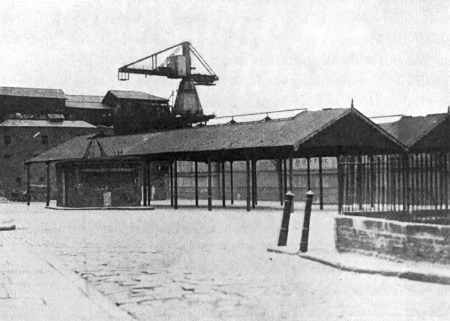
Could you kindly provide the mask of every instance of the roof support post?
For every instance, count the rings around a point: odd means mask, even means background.
[[[358,209],[361,211],[363,208],[362,199],[363,185],[363,181],[362,160],[362,156],[359,154],[357,157],[357,163],[356,184],[356,200],[358,205]],[[385,186],[387,182],[383,181],[383,185]],[[384,178],[384,174],[383,172],[383,176]]]
[[[375,182],[376,178],[374,168],[374,160],[373,155],[370,155],[369,157],[369,161],[370,181],[370,186],[369,191],[370,191],[369,195],[370,199],[370,206],[373,210],[374,206],[374,202],[375,186],[376,186]],[[395,194],[395,189],[394,192]]]
[[[230,201],[233,206],[234,203],[234,191],[233,173],[233,161],[230,161]]]
[[[50,204],[51,183],[50,180],[50,162],[46,162],[46,206],[48,207]]]
[[[208,211],[211,211],[212,209],[212,185],[211,168],[211,161],[208,157],[207,163],[208,169]]]
[[[153,162],[147,161],[147,198],[147,205],[149,206],[151,205],[152,193],[151,177],[151,173],[152,163]]]
[[[220,169],[220,165],[218,160],[216,163],[215,161],[216,175],[216,194],[217,192],[216,198],[220,200],[221,198],[221,185],[220,178],[221,180]]]
[[[32,166],[28,163],[24,166],[26,166],[26,191],[27,195],[26,196],[27,200],[27,204],[29,207],[31,200],[31,185],[30,178],[31,180],[30,170],[30,166]]]
[[[311,190],[311,183],[310,166],[310,157],[307,157],[307,187],[308,191]]]
[[[142,204],[143,206],[147,206],[147,195],[148,197],[147,190],[147,174],[146,176],[147,168],[147,163],[145,160],[142,164],[143,169],[142,170],[142,180],[141,178],[142,186]]]
[[[444,194],[445,210],[448,210],[448,170],[448,154],[447,151],[444,155]]]
[[[409,187],[407,163],[407,156],[406,154],[402,154],[401,161],[402,172],[403,180],[402,178],[403,187],[402,192],[403,190],[403,210],[405,211],[409,211],[409,197],[408,193]]]
[[[173,191],[173,174],[172,161],[169,161],[169,182],[170,188],[169,186],[170,194],[170,206],[172,206],[172,208],[174,204]]]
[[[257,202],[257,174],[256,169],[257,161],[256,159],[252,159],[251,165],[252,169],[252,207],[255,208],[256,208]]]
[[[283,195],[285,195],[286,194],[288,189],[287,186],[287,160],[285,159],[283,159],[283,187],[284,191]]]
[[[336,156],[337,162],[338,190],[338,213],[342,215],[343,209],[343,204],[344,188],[343,179],[344,177],[342,160],[341,156]]]
[[[294,190],[293,183],[293,158],[291,154],[289,157],[289,189],[293,194],[293,188]]]
[[[67,206],[67,198],[66,179],[66,168],[62,166],[61,166],[60,172],[61,170],[61,193],[60,191],[61,198],[61,202],[63,207]]]
[[[174,176],[173,174],[174,184],[174,209],[178,209],[178,175],[177,164],[177,160],[175,159],[173,163],[173,170]]]
[[[250,188],[251,183],[250,180],[250,161],[247,157],[246,162],[246,210],[249,211],[251,206],[250,203],[250,199],[251,195]]]
[[[283,205],[283,183],[282,164],[282,160],[280,159],[278,159],[276,163],[276,168],[278,180],[278,185],[279,197],[280,205]]]
[[[319,202],[320,210],[323,210],[324,206],[323,193],[323,174],[322,161],[322,157],[320,157],[318,158],[319,164]]]
[[[438,178],[439,160],[439,155],[436,151],[434,154],[434,186],[435,194],[434,192],[435,206],[436,211],[439,207],[439,191]]]
[[[199,205],[199,201],[198,184],[198,163],[196,160],[194,163],[194,176],[195,194],[195,206],[198,207]]]
[[[220,163],[221,169],[222,179],[221,177],[222,189],[222,206],[225,207],[226,207],[226,202],[225,179],[225,161],[221,161]]]

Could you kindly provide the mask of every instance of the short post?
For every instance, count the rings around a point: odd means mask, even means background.
[[[291,191],[290,191],[286,193],[285,197],[285,201],[283,210],[283,214],[280,231],[279,235],[278,246],[286,246],[287,242],[289,226],[290,217],[294,195]]]
[[[308,246],[309,229],[310,225],[311,210],[314,194],[310,189],[306,194],[306,201],[304,218],[301,238],[300,249],[301,252],[307,252]]]

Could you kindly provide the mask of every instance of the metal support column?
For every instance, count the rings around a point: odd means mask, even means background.
[[[170,188],[169,186],[170,194],[170,205],[172,206],[174,205],[173,188],[173,167],[171,160],[169,163],[169,182]]]
[[[146,172],[147,180],[147,205],[149,206],[151,205],[152,195],[151,175],[151,162],[149,161],[147,161],[147,174]]]
[[[307,157],[307,189],[308,191],[311,190],[311,177],[310,173],[311,169],[310,166],[310,159],[311,158]]]
[[[250,202],[251,194],[250,187],[251,189],[250,173],[251,169],[250,168],[250,161],[248,158],[246,161],[246,210],[249,211],[250,211],[251,204]]]
[[[294,193],[293,180],[293,158],[291,154],[289,157],[289,190]]]
[[[194,163],[194,175],[195,193],[195,206],[198,207],[199,205],[199,199],[198,182],[198,163],[196,160]]]
[[[233,173],[233,161],[230,161],[230,201],[233,206],[234,203],[234,190]]]
[[[142,174],[142,180],[141,178],[142,186],[142,204],[143,206],[147,206],[148,189],[147,178],[147,166],[148,166],[146,161],[144,161],[142,165],[143,165]]]
[[[178,178],[177,161],[176,159],[173,163],[173,168],[174,176],[173,174],[174,184],[174,209],[178,209]]]
[[[283,205],[283,174],[282,165],[282,161],[283,160],[279,159],[276,164],[276,168],[278,179],[278,183],[279,197],[280,205]]]
[[[211,211],[212,209],[212,180],[211,175],[212,177],[211,168],[211,160],[209,159],[207,160],[208,172],[208,211]]]
[[[46,162],[46,206],[48,207],[50,204],[51,183],[50,180],[50,162]]]
[[[27,192],[27,204],[29,207],[31,200],[31,183],[30,166],[31,166],[30,164],[26,164],[26,180],[27,188],[26,186]]]
[[[251,163],[252,171],[252,207],[255,208],[256,208],[257,202],[257,174],[256,167],[257,161],[254,159],[253,158]]]
[[[221,161],[220,164],[221,168],[222,180],[221,184],[222,182],[222,206],[225,207],[226,207],[226,198],[225,181],[225,161]]]
[[[322,157],[319,157],[318,162],[319,160],[319,200],[320,210],[323,210],[324,205],[323,198],[323,174],[322,161]]]

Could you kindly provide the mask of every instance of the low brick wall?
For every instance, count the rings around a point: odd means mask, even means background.
[[[335,218],[335,241],[336,247],[339,252],[357,252],[372,255],[378,255],[395,259],[433,262],[445,264],[450,264],[450,226],[425,224],[404,222],[400,222],[389,220],[360,217],[343,216]]]

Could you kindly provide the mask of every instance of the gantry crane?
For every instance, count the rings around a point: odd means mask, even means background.
[[[142,74],[146,76],[161,76],[173,79],[181,79],[178,90],[173,109],[173,113],[179,117],[184,118],[188,123],[203,122],[214,117],[214,115],[204,115],[195,86],[199,85],[208,86],[214,85],[218,78],[213,70],[194,47],[188,42],[182,42],[137,60],[123,66],[118,69],[118,80],[129,80],[130,74]],[[193,66],[193,59],[197,60],[203,68],[204,72],[197,72],[196,67]]]

